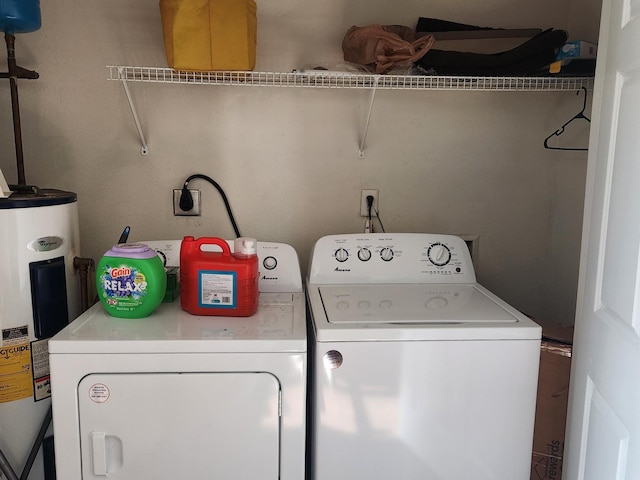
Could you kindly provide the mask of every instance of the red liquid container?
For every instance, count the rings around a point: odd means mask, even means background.
[[[185,236],[182,241],[180,255],[181,308],[194,315],[251,316],[257,311],[259,294],[258,285],[258,262],[255,239],[244,237],[234,240],[234,253],[232,254],[229,246],[225,240],[217,237],[203,237],[196,239],[192,236]],[[222,251],[207,251],[206,245],[217,245]]]

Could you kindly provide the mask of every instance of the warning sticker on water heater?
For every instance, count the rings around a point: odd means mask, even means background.
[[[24,325],[25,326],[6,328],[2,330],[2,346],[21,344],[29,341],[28,326]]]
[[[0,347],[0,403],[4,403],[31,397],[33,396],[33,384],[31,354],[31,346],[29,340],[27,325],[21,327],[15,327],[2,330],[2,344]]]
[[[50,339],[31,341],[32,362],[34,389],[34,400],[37,401],[42,400],[51,396],[50,372],[49,360],[48,341]]]

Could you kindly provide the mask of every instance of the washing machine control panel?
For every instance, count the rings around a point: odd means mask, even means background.
[[[454,235],[397,233],[391,234],[375,234],[351,234],[326,236],[317,241],[312,252],[309,274],[309,282],[318,284],[353,283],[363,284],[372,283],[476,283],[475,274],[469,249],[463,239]]]

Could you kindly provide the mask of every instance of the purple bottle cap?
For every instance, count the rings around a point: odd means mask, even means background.
[[[155,257],[157,255],[155,251],[145,244],[137,243],[124,243],[115,245],[105,253],[105,256],[138,259],[147,259]]]

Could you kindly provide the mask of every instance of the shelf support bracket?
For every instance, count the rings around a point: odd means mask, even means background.
[[[379,76],[376,76],[374,81],[373,86],[371,91],[370,100],[368,111],[365,119],[364,126],[362,133],[359,147],[358,156],[361,159],[365,158],[364,147],[368,131],[373,108],[374,102],[379,80]]]
[[[120,67],[118,69],[118,76],[121,81],[131,110],[141,143],[141,154],[147,156],[149,151],[147,143],[143,132],[141,126],[138,115],[129,90],[126,78],[124,71],[124,68]]]

